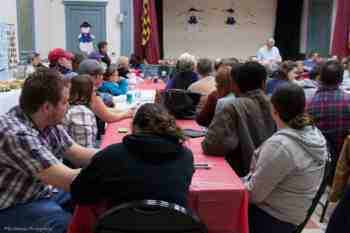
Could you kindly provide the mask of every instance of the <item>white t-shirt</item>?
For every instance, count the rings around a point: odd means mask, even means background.
[[[282,59],[280,55],[279,49],[277,47],[273,47],[270,49],[268,49],[266,45],[259,49],[259,50],[257,53],[257,57],[258,61],[263,62],[272,62],[270,61],[278,62],[276,61],[281,62],[282,60]]]

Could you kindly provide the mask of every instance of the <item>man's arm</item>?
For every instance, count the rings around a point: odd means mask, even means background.
[[[107,122],[105,123],[110,123],[122,120],[127,118],[131,118],[133,115],[133,111],[130,110],[126,112],[116,112],[112,111],[108,108],[106,106],[103,102],[101,98],[95,95],[92,97],[92,101],[90,106],[95,115],[97,115],[101,120]]]
[[[87,166],[90,162],[91,158],[99,151],[96,149],[90,148],[86,148],[79,145],[75,143],[73,143],[73,145],[66,150],[65,153],[65,158],[67,159],[75,165],[79,167],[83,167]]]
[[[275,55],[276,57],[275,62],[282,62],[282,57],[281,57],[279,49],[277,47],[273,47],[275,48]]]
[[[47,184],[61,189],[65,191],[66,192],[70,192],[70,186],[73,181],[80,171],[80,169],[72,169],[68,167],[63,164],[56,164],[38,173],[37,176],[41,181]]]
[[[257,53],[256,56],[258,61],[261,62],[263,61],[263,58],[262,49],[260,48]]]

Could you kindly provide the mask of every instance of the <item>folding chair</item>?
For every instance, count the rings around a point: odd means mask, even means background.
[[[101,216],[98,221],[95,228],[94,233],[207,233],[207,229],[205,225],[201,223],[199,219],[184,208],[178,205],[162,201],[152,200],[145,200],[143,201],[138,201],[127,203],[114,207]]]
[[[323,177],[322,181],[318,190],[315,196],[312,201],[312,203],[307,213],[305,220],[298,226],[294,232],[295,233],[301,233],[307,224],[311,217],[318,204],[320,204],[320,200],[326,189],[329,178],[332,174],[331,172],[332,168],[332,164],[331,166],[332,160],[330,154],[329,155],[326,161],[324,174]]]
[[[331,187],[332,185],[336,169],[337,164],[339,157],[340,152],[336,150],[335,136],[329,135],[325,135],[325,137],[327,141],[327,146],[328,146],[331,158],[331,162],[329,166],[329,174],[326,182],[326,186],[325,189],[329,186]],[[325,215],[327,211],[329,204],[329,202],[328,197],[324,203],[320,200],[318,204],[322,207],[322,211],[320,217],[320,222],[323,223]]]

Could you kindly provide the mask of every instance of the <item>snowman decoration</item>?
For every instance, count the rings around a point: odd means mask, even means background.
[[[84,21],[80,26],[80,32],[81,32],[78,38],[79,38],[79,47],[81,51],[82,52],[88,54],[89,54],[94,51],[93,44],[93,42],[95,38],[95,36],[90,33],[91,26],[88,22]]]

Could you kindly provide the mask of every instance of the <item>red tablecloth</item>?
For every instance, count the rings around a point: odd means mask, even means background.
[[[248,194],[240,180],[234,172],[222,157],[215,157],[205,156],[202,151],[200,144],[203,138],[189,139],[185,144],[193,151],[195,163],[204,163],[209,164],[210,169],[197,169],[193,177],[190,189],[189,204],[191,208],[207,226],[211,233],[217,232],[224,233],[249,233],[248,224]],[[98,216],[106,210],[106,206],[103,202],[96,206],[78,206],[75,211],[69,230],[70,233],[91,233]],[[114,143],[119,143],[125,135],[118,133],[118,128],[131,127],[131,120],[129,119],[120,122],[109,124],[102,141],[102,148]],[[195,129],[199,127],[194,121],[177,121],[178,125],[183,128],[190,128]],[[145,84],[147,89],[155,89],[157,85],[159,89],[163,88],[165,84],[153,84],[151,88],[149,84]]]
[[[138,90],[139,89],[148,90],[163,90],[165,87],[165,85],[163,81],[162,80],[158,80],[156,83],[151,80],[146,80],[142,83],[137,85]]]

